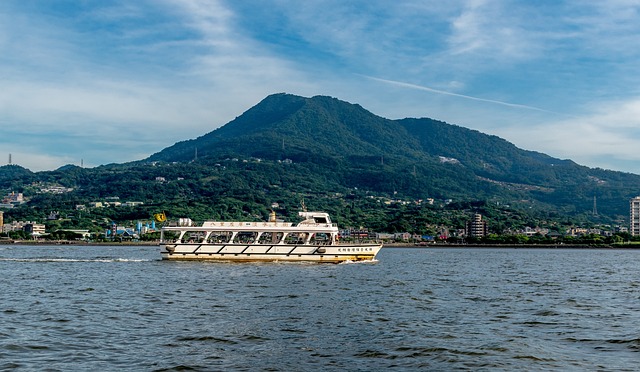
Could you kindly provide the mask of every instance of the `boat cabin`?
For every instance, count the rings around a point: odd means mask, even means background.
[[[298,212],[299,216],[303,217],[305,219],[301,223],[307,224],[311,223],[320,224],[331,224],[331,220],[328,213],[320,212]]]

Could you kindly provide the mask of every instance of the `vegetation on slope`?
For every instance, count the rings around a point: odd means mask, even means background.
[[[5,212],[5,219],[41,221],[54,210],[69,218],[49,224],[82,226],[94,230],[106,229],[112,221],[148,220],[155,212],[164,211],[175,217],[238,219],[266,219],[272,204],[279,203],[278,214],[294,217],[303,198],[310,208],[328,210],[342,226],[366,226],[379,231],[393,232],[404,231],[431,234],[443,226],[460,229],[472,213],[479,212],[487,216],[495,233],[528,225],[560,229],[570,224],[623,223],[628,214],[628,200],[640,192],[640,175],[588,168],[539,153],[522,150],[501,138],[426,118],[391,120],[379,117],[359,106],[328,97],[305,98],[286,94],[277,94],[268,97],[226,125],[198,138],[177,143],[143,160],[127,164],[114,164],[88,169],[68,165],[54,171],[34,173],[16,165],[0,167],[0,193],[23,192],[30,202]],[[136,207],[77,210],[76,206],[116,197],[121,201],[139,201],[145,204]],[[73,188],[71,192],[55,195],[40,192],[43,183]],[[598,216],[592,215],[594,195],[597,199]]]

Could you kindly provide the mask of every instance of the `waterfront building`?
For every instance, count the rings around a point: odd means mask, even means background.
[[[1,225],[0,224],[1,231],[5,233],[13,231],[25,231],[29,232],[33,231],[33,226],[31,228],[32,230],[27,231],[25,228],[28,225],[35,225],[35,233],[44,233],[45,225],[36,223],[31,221],[13,221],[13,222]]]
[[[640,196],[630,199],[630,229],[629,231],[632,236],[640,236]]]
[[[78,235],[82,236],[82,239],[89,239],[91,235],[91,234],[88,229],[60,229],[56,231],[64,231],[74,233]]]
[[[38,237],[46,234],[45,227],[45,225],[32,222],[28,222],[30,223],[26,223],[23,227],[23,230],[34,237]]]
[[[473,219],[467,222],[465,230],[465,235],[469,237],[485,237],[488,233],[488,227],[486,221],[482,220],[482,214],[475,214]]]

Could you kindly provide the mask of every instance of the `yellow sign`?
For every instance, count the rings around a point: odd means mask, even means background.
[[[160,213],[154,214],[154,218],[156,222],[165,222],[166,220],[166,216],[164,212]]]

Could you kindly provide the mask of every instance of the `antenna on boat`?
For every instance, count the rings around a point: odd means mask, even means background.
[[[301,201],[301,207],[303,212],[307,212],[307,209],[304,201],[304,197]]]

